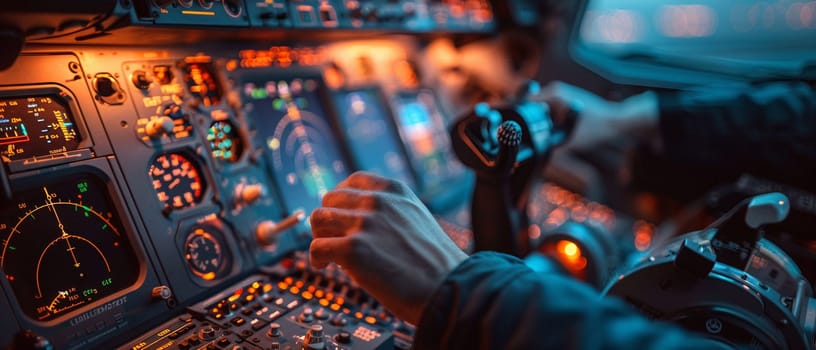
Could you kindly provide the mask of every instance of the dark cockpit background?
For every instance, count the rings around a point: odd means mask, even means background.
[[[750,88],[756,82],[813,80],[816,4],[798,1],[713,2],[707,5],[664,1],[646,6],[639,1],[562,2],[463,0],[105,0],[72,2],[40,0],[2,4],[0,23],[0,152],[4,164],[0,170],[0,348],[250,349],[303,348],[410,349],[414,327],[396,318],[334,265],[320,271],[308,266],[309,216],[324,194],[354,171],[365,170],[401,180],[415,191],[461,249],[473,250],[470,203],[476,176],[454,153],[451,129],[458,118],[482,107],[513,104],[528,80],[569,82],[614,101],[651,89],[660,91]],[[811,193],[754,177],[697,177],[662,161],[646,147],[621,140],[599,149],[554,153],[534,175],[525,209],[530,218],[529,238],[538,253],[528,259],[530,266],[556,260],[571,274],[602,290],[616,269],[638,259],[653,246],[685,232],[701,229],[742,199],[772,189],[807,202]],[[769,235],[791,257],[810,282],[816,277],[814,243],[805,230],[814,217],[812,208],[798,206],[796,223]]]

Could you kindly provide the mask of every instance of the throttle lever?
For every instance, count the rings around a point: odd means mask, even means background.
[[[778,223],[786,219],[790,210],[790,204],[787,196],[781,193],[774,192],[755,196],[744,200],[723,216],[708,227],[717,230],[712,242],[718,261],[740,269],[745,268],[757,242],[762,238],[762,229],[763,225]]]

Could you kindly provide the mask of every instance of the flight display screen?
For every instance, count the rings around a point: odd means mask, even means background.
[[[319,93],[321,82],[316,79],[270,79],[243,82],[243,92],[246,112],[256,129],[255,141],[264,146],[265,154],[271,161],[272,172],[281,190],[283,199],[291,213],[302,209],[307,215],[321,204],[322,196],[348,176],[350,170],[341,151],[341,145],[336,138],[322,105]]]
[[[402,138],[407,145],[410,157],[414,167],[419,175],[423,190],[436,190],[444,186],[445,182],[451,179],[460,177],[465,171],[464,167],[458,160],[453,153],[449,134],[445,125],[444,118],[433,94],[429,91],[422,91],[415,93],[402,93],[394,97],[393,101],[394,109]]]
[[[0,97],[0,153],[4,162],[62,153],[78,149],[81,139],[75,121],[67,102],[57,94],[47,94],[22,97]]]
[[[374,88],[366,88],[346,91],[338,91],[334,93],[334,100],[343,130],[345,130],[351,152],[357,164],[360,168],[383,176],[400,180],[412,187],[416,185],[402,145],[399,140],[399,134],[389,112],[388,108],[383,102],[378,90]]]
[[[107,186],[98,177],[87,174],[76,174],[62,177],[60,181],[31,187],[16,194],[13,201],[9,201],[0,206],[0,265],[22,311],[32,319],[43,322],[51,320],[84,307],[133,285],[139,277],[139,262],[125,233],[121,222],[107,193]]]

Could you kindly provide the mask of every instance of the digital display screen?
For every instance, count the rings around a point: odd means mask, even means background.
[[[57,94],[23,97],[0,97],[0,153],[4,162],[40,156],[63,153],[77,149],[81,140],[74,119],[66,101]]]
[[[416,185],[408,163],[399,137],[399,133],[390,115],[388,108],[380,97],[378,90],[372,88],[349,91],[337,91],[334,95],[334,99],[342,127],[346,134],[352,154],[360,168],[383,176],[400,180],[412,187]]]
[[[320,81],[316,79],[293,79],[291,80],[261,80],[243,83],[243,90],[245,109],[256,130],[256,141],[264,146],[265,154],[271,161],[273,175],[279,185],[284,200],[290,211],[303,210],[307,215],[321,204],[321,197],[349,175],[349,169],[341,152],[341,146],[334,134],[323,109],[319,95]]]
[[[447,181],[460,176],[466,171],[464,167],[455,156],[451,148],[450,136],[445,125],[443,116],[432,93],[428,91],[423,91],[416,93],[405,93],[397,95],[394,99],[394,109],[402,138],[407,145],[410,157],[414,167],[418,173],[424,190],[436,190]]]
[[[20,307],[26,315],[37,321],[48,321],[86,306],[133,285],[139,277],[139,262],[125,233],[121,222],[108,195],[107,188],[102,180],[90,175],[77,174],[61,177],[61,181],[29,188],[16,194],[13,200],[2,204],[0,212],[0,240],[2,247],[0,254],[0,265]]]

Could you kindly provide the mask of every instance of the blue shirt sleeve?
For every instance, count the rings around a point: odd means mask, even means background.
[[[568,277],[553,273],[536,273],[526,267],[522,261],[511,256],[492,252],[482,252],[473,255],[454,270],[447,278],[425,310],[418,326],[415,342],[415,349],[637,349],[641,350],[656,349],[664,350],[683,349],[728,349],[721,345],[689,333],[672,325],[648,319],[627,305],[613,298],[602,298],[588,286]]]
[[[658,95],[660,118],[660,132],[663,142],[664,154],[676,165],[710,169],[736,176],[744,172],[809,189],[816,189],[813,180],[816,176],[816,91],[805,83],[769,83],[756,86],[750,89],[723,89],[718,91],[667,93]]]

